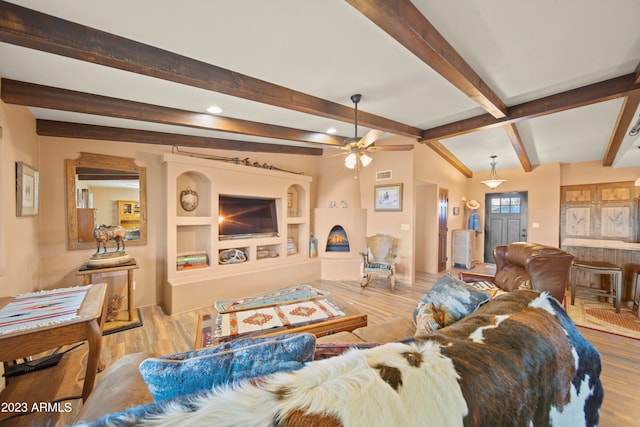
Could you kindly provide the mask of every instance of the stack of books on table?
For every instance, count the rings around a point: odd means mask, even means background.
[[[198,254],[177,255],[177,270],[182,270],[207,267],[209,265],[208,260],[208,255],[205,253],[196,253]]]

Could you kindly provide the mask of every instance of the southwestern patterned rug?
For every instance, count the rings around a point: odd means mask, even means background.
[[[601,331],[640,340],[640,318],[629,308],[623,305],[620,313],[616,313],[613,304],[604,300],[600,301],[592,299],[576,296],[575,305],[570,305],[570,293],[567,293],[567,312],[576,325],[587,328]]]
[[[242,311],[250,309],[254,309],[282,304],[309,300],[328,295],[328,292],[317,289],[307,284],[303,284],[265,293],[229,300],[215,302],[214,306],[218,313],[224,313]]]

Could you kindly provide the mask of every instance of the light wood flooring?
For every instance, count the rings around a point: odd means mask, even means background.
[[[640,418],[640,406],[637,401],[640,394],[640,341],[582,328],[581,332],[600,352],[603,363],[603,369],[601,377],[605,391],[605,398],[601,410],[600,425],[614,427],[638,425]],[[144,326],[103,337],[102,360],[107,366],[127,354],[150,350],[162,355],[185,351],[193,350],[197,318],[197,314],[211,312],[210,308],[169,316],[164,314],[158,306],[147,306],[140,309]],[[426,274],[417,274],[415,286],[410,286],[399,283],[393,292],[384,280],[373,280],[367,288],[362,289],[358,282],[320,281],[310,284],[340,297],[355,308],[367,312],[369,325],[375,325],[398,316],[410,316],[418,300],[437,281],[437,276]],[[483,270],[483,265],[475,270]]]

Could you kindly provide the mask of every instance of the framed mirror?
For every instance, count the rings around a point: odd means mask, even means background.
[[[75,160],[66,159],[67,233],[67,246],[69,250],[96,249],[96,241],[93,235],[94,228],[99,225],[122,225],[126,231],[125,246],[147,245],[146,187],[146,168],[135,165],[134,159],[121,157],[86,153],[81,153],[81,157]]]

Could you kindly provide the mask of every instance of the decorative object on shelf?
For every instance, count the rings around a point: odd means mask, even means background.
[[[502,179],[498,179],[497,174],[495,169],[496,163],[495,159],[498,157],[496,155],[492,155],[491,158],[492,159],[490,176],[488,180],[481,181],[481,183],[487,186],[492,189],[496,188],[503,183],[507,181],[507,180]]]
[[[304,175],[304,172],[296,172],[290,171],[266,164],[267,163],[252,162],[247,158],[242,159],[238,157],[233,158],[207,155],[202,153],[189,152],[180,150],[178,146],[172,146],[172,153],[180,154],[198,158],[220,161],[227,162],[266,169],[279,171],[289,173]]]
[[[38,210],[39,176],[39,172],[23,162],[16,162],[16,216],[38,215]]]
[[[270,256],[270,252],[268,248],[266,247],[257,247],[256,252],[256,256],[258,259],[262,259],[267,258]]]
[[[402,211],[403,183],[398,184],[380,185],[375,186],[375,198],[374,211]]]
[[[345,200],[341,200],[340,205],[341,208],[347,208],[347,202]]]
[[[289,237],[287,240],[287,254],[296,254],[297,252],[297,247],[295,241],[293,237]]]
[[[114,267],[127,264],[133,259],[129,254],[124,253],[112,252],[103,254],[94,254],[86,263],[87,267],[94,268],[101,268]]]
[[[318,242],[318,239],[313,235],[315,234],[311,233],[310,242],[310,258],[314,258],[318,256],[317,246]]]
[[[332,200],[329,203],[329,208],[335,208],[336,206],[336,202]]]
[[[247,256],[245,252],[241,250],[234,248],[230,248],[232,249],[227,249],[219,251],[219,264],[233,264],[242,263],[247,261]]]
[[[194,211],[197,207],[199,202],[199,198],[197,192],[187,187],[187,189],[182,191],[181,190],[180,201],[182,207],[185,211],[190,212]]]
[[[103,248],[103,253],[107,252],[106,243],[111,240],[114,240],[117,244],[115,252],[120,254],[124,254],[125,246],[124,242],[126,235],[126,231],[123,226],[115,225],[109,225],[109,226],[102,224],[94,229],[94,235],[97,245],[97,249],[95,254],[99,254],[101,243]],[[120,244],[122,244],[122,250],[120,250]]]

